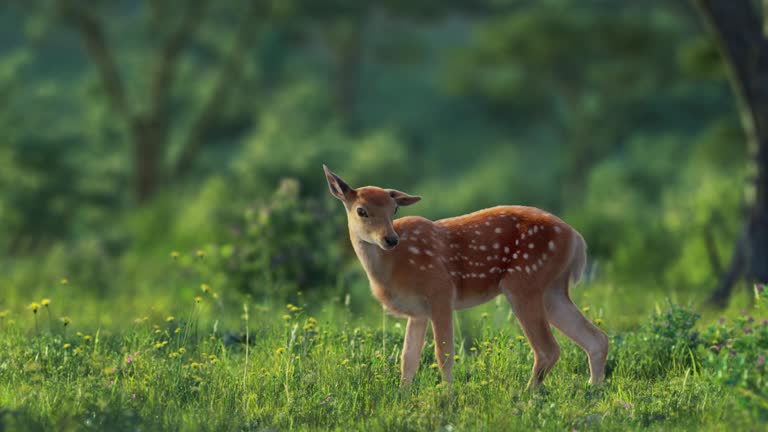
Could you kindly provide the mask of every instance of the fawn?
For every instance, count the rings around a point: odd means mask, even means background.
[[[560,350],[550,328],[550,323],[581,347],[588,355],[592,385],[603,382],[608,346],[608,336],[585,318],[569,297],[569,287],[580,280],[586,264],[586,243],[578,232],[555,216],[533,207],[517,206],[499,206],[456,217],[435,221],[411,216],[393,220],[399,207],[414,204],[422,198],[396,190],[369,186],[353,189],[323,164],[331,194],[342,202],[346,209],[351,243],[368,276],[372,293],[392,314],[408,318],[401,360],[401,385],[409,386],[416,372],[424,343],[427,322],[431,320],[435,344],[435,355],[444,380],[451,383],[454,358],[453,311],[484,303],[504,293],[533,350],[535,358],[528,389],[536,389],[558,359]]]

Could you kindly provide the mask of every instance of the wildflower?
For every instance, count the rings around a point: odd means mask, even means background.
[[[69,317],[65,316],[61,318],[60,319],[62,323],[65,327],[69,325],[71,321],[71,320]]]
[[[67,349],[71,347],[71,344],[69,343],[65,343],[62,347],[64,348],[62,349]]]
[[[517,340],[522,341],[526,338],[523,337],[525,336],[519,335],[517,336]]]
[[[179,258],[180,257],[180,253],[177,251],[172,251],[170,254],[171,258],[175,260]]]
[[[629,410],[634,408],[634,404],[626,402],[623,402],[622,404],[625,409]]]
[[[183,354],[184,352],[185,354],[186,350],[184,347],[180,347],[178,351]]]
[[[291,315],[286,314],[281,317],[285,320],[290,320],[292,318]]]
[[[60,284],[63,285],[67,285],[69,282],[67,278],[63,278],[60,280]]]
[[[750,327],[747,327],[743,329],[744,334],[751,334],[753,331],[754,330]]]
[[[73,351],[74,354],[78,354],[82,352],[82,349],[80,347],[76,347]]]
[[[28,306],[28,309],[32,310],[35,315],[40,307],[40,306],[38,303],[34,302]]]
[[[584,313],[588,313],[590,311],[590,307],[588,306],[586,306],[582,308],[582,310]]]
[[[724,324],[726,320],[725,317],[720,317],[718,321],[718,322],[720,325]]]
[[[488,381],[484,380],[483,379],[480,383],[480,385],[484,386],[488,384]]]
[[[166,318],[166,322],[173,322],[175,318],[173,317],[175,316],[169,316]]]
[[[344,359],[341,361],[341,365],[343,366],[348,364],[349,363],[349,359]]]
[[[178,334],[179,333],[181,332],[181,328],[179,327],[177,327],[174,331],[174,333]]]
[[[134,360],[133,356],[129,354],[126,358],[125,361],[126,364],[131,364]]]
[[[603,321],[601,318],[597,318],[595,321],[595,324],[599,326],[600,325],[604,322]]]
[[[438,368],[438,364],[437,363],[433,363],[430,365],[430,369],[434,369]]]
[[[763,356],[762,354],[758,356],[756,361],[757,365],[764,365],[766,360],[764,354]]]
[[[487,312],[483,312],[481,315],[482,318],[484,319],[488,318],[488,314],[489,315]]]
[[[6,318],[9,312],[8,310],[2,310],[4,311],[0,311],[0,319],[2,319]]]
[[[281,347],[276,350],[276,354],[283,354],[281,353],[285,352],[285,348]]]
[[[93,338],[89,335],[84,335],[83,337],[84,341],[89,341]]]
[[[51,302],[50,300],[51,299],[45,298],[41,300],[41,305],[47,307],[48,307]]]
[[[199,303],[201,302],[203,298],[200,296],[195,296],[194,299],[195,303]]]
[[[205,258],[205,252],[202,250],[197,250],[196,252],[196,256],[201,259]]]
[[[455,361],[459,361],[460,357],[459,355],[455,355],[454,358]]]
[[[200,286],[201,290],[205,293],[209,293],[211,292],[211,288],[210,285],[204,283]]]

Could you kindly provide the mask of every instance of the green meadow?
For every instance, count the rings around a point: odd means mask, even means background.
[[[748,0],[608,2],[601,0],[492,1],[385,1],[11,0],[0,3],[0,431],[285,431],[289,430],[388,431],[626,430],[759,431],[768,423],[768,294],[766,290],[766,143],[762,95],[765,77],[764,5]],[[586,278],[570,292],[579,309],[611,337],[605,384],[591,388],[586,354],[555,330],[563,355],[537,392],[526,391],[534,357],[504,297],[454,314],[456,351],[453,385],[442,384],[430,332],[413,386],[400,388],[400,359],[406,320],[388,315],[374,297],[350,243],[343,207],[328,192],[323,163],[355,187],[373,184],[421,196],[423,200],[398,212],[436,220],[502,204],[535,206],[555,214],[581,232],[589,246]],[[748,39],[758,51],[737,49]]]

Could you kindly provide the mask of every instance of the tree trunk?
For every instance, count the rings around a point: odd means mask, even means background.
[[[133,121],[131,137],[133,141],[134,155],[134,187],[136,199],[140,203],[144,203],[152,197],[161,185],[162,152],[166,137],[166,125],[159,115],[149,117],[138,117]]]
[[[759,13],[750,0],[696,0],[698,7],[717,40],[722,55],[730,70],[731,82],[739,101],[743,126],[750,140],[755,168],[754,189],[754,200],[750,205],[742,241],[738,240],[730,266],[710,300],[717,304],[724,305],[740,275],[744,276],[748,282],[768,282],[768,47]]]

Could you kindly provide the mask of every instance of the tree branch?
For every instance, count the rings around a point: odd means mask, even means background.
[[[158,115],[175,78],[179,62],[178,58],[188,40],[193,36],[200,24],[210,0],[193,0],[185,9],[185,14],[178,28],[170,35],[159,54],[159,59],[151,86],[149,106],[151,115]]]
[[[75,29],[79,33],[82,43],[87,55],[96,67],[100,77],[111,107],[126,118],[131,117],[127,104],[124,88],[118,67],[113,55],[106,41],[105,33],[101,24],[98,20],[83,8],[75,5],[71,1],[61,0],[59,5],[63,16]]]
[[[195,119],[193,121],[183,147],[174,167],[174,174],[178,176],[182,174],[190,168],[195,157],[202,146],[205,132],[211,127],[233,83],[238,77],[242,65],[247,57],[244,52],[252,35],[254,24],[260,10],[258,1],[251,1],[245,14],[240,24],[216,82]]]

